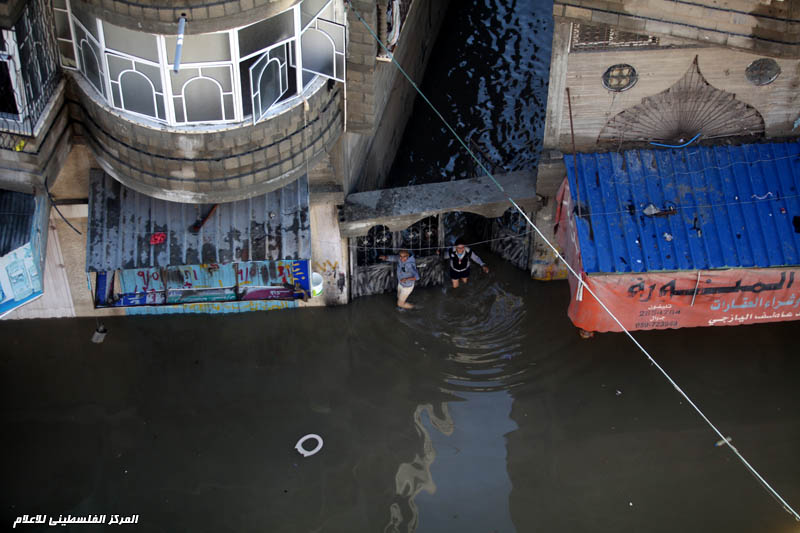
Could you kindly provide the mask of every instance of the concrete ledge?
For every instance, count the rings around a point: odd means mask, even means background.
[[[466,211],[490,218],[499,217],[511,206],[506,195],[511,196],[522,208],[534,209],[537,201],[534,172],[515,172],[494,176],[506,191],[504,195],[488,177],[412,186],[351,194],[346,197],[340,228],[341,237],[350,237],[365,235],[374,225],[385,225],[392,231],[399,231],[426,217],[450,211]]]

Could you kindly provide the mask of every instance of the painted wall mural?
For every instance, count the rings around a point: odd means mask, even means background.
[[[0,258],[0,317],[23,304],[36,298],[43,293],[42,278],[40,271],[39,260],[35,258],[33,248],[29,242],[12,251]]]
[[[310,290],[309,261],[255,261],[221,264],[185,265],[171,267],[130,269],[98,273],[96,285],[96,307],[148,307],[149,311],[138,310],[132,314],[151,314],[197,312],[222,313],[285,308],[287,305],[260,305],[260,302],[280,301],[287,302],[306,297]],[[195,305],[210,303],[238,304],[245,301],[247,305]]]

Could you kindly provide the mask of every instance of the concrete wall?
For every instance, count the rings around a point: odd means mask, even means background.
[[[554,15],[576,21],[615,26],[624,31],[640,33],[668,35],[695,40],[700,43],[720,45],[775,57],[800,58],[800,3],[795,0],[684,0],[678,2],[671,0],[555,0],[554,5]]]
[[[395,66],[388,61],[376,59],[379,45],[350,10],[348,17],[350,32],[350,54],[348,58],[347,116],[347,133],[342,146],[342,158],[351,164],[343,170],[346,174],[343,186],[346,193],[381,188],[392,164],[406,125],[412,111],[416,92]],[[395,58],[416,83],[421,83],[427,63],[434,50],[434,44],[449,4],[449,0],[413,0],[394,52]],[[377,13],[374,0],[353,0],[353,3],[370,26],[375,30]]]
[[[30,193],[36,188],[40,190],[44,188],[44,180],[48,177],[48,186],[52,185],[70,149],[72,141],[72,131],[69,125],[69,116],[65,101],[65,92],[63,82],[49,103],[34,137],[25,136],[4,132],[5,139],[3,144],[14,148],[0,148],[0,188]]]
[[[128,120],[120,113],[93,98],[93,91],[81,76],[71,76],[77,101],[71,105],[71,114],[78,130],[86,139],[101,167],[124,184],[147,195],[168,200],[193,203],[209,203],[235,201],[274,190],[296,179],[323,157],[343,132],[343,100],[341,87],[319,79],[315,89],[306,101],[298,100],[280,114],[254,125],[247,123],[213,131],[148,127]]]
[[[736,98],[754,107],[764,117],[766,137],[778,137],[792,135],[792,124],[800,113],[800,60],[777,59],[782,72],[772,84],[756,87],[745,78],[745,69],[750,63],[763,56],[720,47],[677,48],[626,50],[611,50],[595,52],[571,52],[560,60],[567,64],[563,87],[553,84],[550,101],[556,101],[554,92],[570,87],[576,146],[579,151],[596,149],[598,137],[607,121],[620,112],[641,102],[643,98],[667,90],[687,72],[697,54],[700,72],[713,87],[735,94]],[[558,106],[548,110],[548,125],[545,146],[567,152],[572,152],[568,106],[565,97]],[[639,79],[635,86],[625,92],[613,92],[602,87],[601,76],[608,67],[618,63],[628,63],[638,71]],[[552,69],[556,75],[564,64],[560,64]]]
[[[130,29],[168,35],[177,33],[177,21],[184,13],[187,18],[186,33],[202,33],[219,31],[252,23],[275,15],[298,3],[300,0],[249,0],[207,1],[177,0],[169,2],[162,0],[138,0],[121,2],[112,0],[70,0],[76,5],[104,20]]]
[[[313,302],[322,305],[338,305],[347,303],[349,294],[348,265],[349,256],[348,251],[348,240],[340,237],[338,227],[338,209],[334,203],[330,202],[311,204],[310,211],[312,246],[312,255],[311,270],[318,273],[324,278],[324,293]]]

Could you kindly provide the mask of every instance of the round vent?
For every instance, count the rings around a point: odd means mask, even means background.
[[[764,58],[753,61],[746,69],[745,74],[747,79],[756,86],[761,86],[770,84],[780,75],[781,71],[780,67],[774,59],[768,58]]]
[[[603,86],[610,91],[621,92],[629,89],[634,86],[638,79],[638,75],[634,67],[628,64],[617,64],[609,67],[604,73],[602,77]]]

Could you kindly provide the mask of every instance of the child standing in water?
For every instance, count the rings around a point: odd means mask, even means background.
[[[411,256],[408,250],[403,249],[399,251],[397,255],[379,256],[380,261],[397,262],[397,277],[398,281],[397,292],[397,308],[410,309],[414,308],[413,304],[407,303],[407,299],[413,290],[416,280],[419,280],[419,274],[416,265],[415,258]]]
[[[444,259],[449,259],[450,275],[453,288],[458,288],[459,282],[467,284],[470,273],[470,268],[471,260],[474,260],[482,268],[484,272],[488,273],[489,269],[477,254],[468,247],[467,247],[462,239],[458,239],[454,247],[446,249],[444,253]]]

